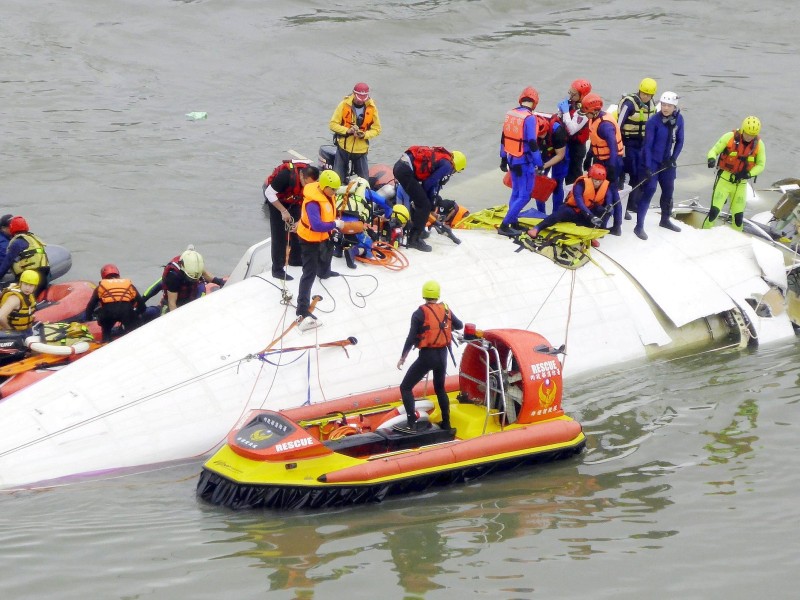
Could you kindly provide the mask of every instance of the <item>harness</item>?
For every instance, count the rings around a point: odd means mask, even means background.
[[[420,306],[424,316],[424,321],[417,345],[418,348],[443,348],[450,345],[452,338],[452,320],[449,309],[446,304],[440,303],[431,304],[427,303]]]
[[[448,160],[452,165],[452,154],[443,147],[415,146],[407,148],[406,152],[411,160],[411,165],[416,178],[420,181],[424,181],[433,173],[435,164],[440,160]]]
[[[734,131],[733,135],[719,157],[718,164],[718,168],[723,171],[736,175],[746,171],[750,171],[756,164],[756,160],[760,146],[760,137],[756,135],[750,143],[746,143],[739,131]]]
[[[281,164],[277,166],[265,181],[265,186],[270,186],[275,178],[283,171],[290,171],[290,185],[284,192],[276,192],[278,199],[285,204],[298,204],[302,203],[303,197],[303,185],[300,179],[299,170],[307,167],[309,163],[301,162],[295,162],[291,160],[284,160]]]

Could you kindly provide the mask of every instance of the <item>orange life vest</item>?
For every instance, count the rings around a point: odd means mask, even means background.
[[[286,170],[290,170],[290,185],[284,192],[276,192],[278,199],[284,204],[300,204],[303,200],[303,185],[298,171],[309,166],[308,163],[285,160],[278,166],[273,171],[264,182],[268,187],[279,173]]]
[[[416,177],[419,181],[423,181],[429,177],[434,171],[434,166],[439,160],[446,159],[452,163],[453,159],[451,153],[442,147],[416,146],[407,148],[406,153],[410,156],[412,163],[412,168]]]
[[[584,203],[590,211],[595,207],[603,205],[609,186],[609,180],[603,181],[599,188],[595,189],[592,179],[587,176],[583,176],[576,179],[575,186],[579,180],[584,182],[584,191],[583,195]],[[568,195],[564,203],[573,208],[576,212],[580,212],[576,201],[573,194],[574,186]]]
[[[300,220],[297,226],[297,235],[302,239],[308,242],[321,242],[327,240],[330,236],[330,232],[318,232],[311,229],[311,225],[306,211],[308,203],[312,202],[316,202],[319,206],[321,220],[324,222],[333,222],[336,217],[336,211],[333,199],[329,199],[321,190],[317,182],[311,182],[304,187],[303,192],[304,199],[303,201]]]
[[[719,157],[718,168],[733,174],[737,174],[747,171],[749,172],[756,164],[756,158],[760,147],[759,140],[759,136],[755,136],[750,143],[746,143],[739,131],[734,131],[733,135]]]
[[[513,157],[521,157],[524,153],[524,126],[526,119],[533,116],[531,109],[517,107],[507,112],[505,118],[503,129],[503,146],[507,154]]]
[[[591,151],[596,160],[601,161],[609,159],[611,155],[610,150],[606,141],[598,135],[597,130],[602,122],[608,122],[612,123],[615,129],[615,133],[617,148],[617,153],[620,157],[624,155],[624,147],[619,126],[615,119],[605,112],[601,117],[590,120],[589,125],[589,136]]]
[[[440,303],[426,303],[420,306],[424,316],[423,326],[417,344],[417,348],[443,348],[450,345],[452,338],[452,320],[450,312],[446,304]]]
[[[137,293],[136,289],[129,279],[113,278],[101,280],[97,288],[98,294],[98,299],[103,305],[118,302],[132,302],[136,299]]]
[[[356,114],[351,102],[345,102],[342,111],[342,126],[348,129],[355,124],[361,131],[367,131],[374,121],[374,105],[369,102],[365,104],[363,120],[359,126],[356,122]],[[349,96],[344,99],[350,98]]]

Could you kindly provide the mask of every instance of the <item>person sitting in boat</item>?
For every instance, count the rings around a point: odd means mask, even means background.
[[[497,231],[498,234],[515,237],[520,234],[518,219],[520,214],[531,198],[536,170],[542,167],[543,163],[538,144],[538,121],[533,112],[539,101],[539,94],[535,88],[528,86],[521,93],[518,100],[519,106],[506,113],[500,140],[500,169],[504,172],[511,171],[511,193],[507,212]]]
[[[582,100],[582,111],[589,119],[589,133],[590,149],[584,162],[584,168],[588,171],[592,163],[599,163],[605,167],[606,177],[610,184],[614,198],[612,206],[613,222],[610,234],[620,236],[623,216],[622,206],[618,194],[618,177],[622,173],[624,149],[619,126],[613,116],[602,110],[603,102],[602,98],[596,94],[589,94]]]
[[[434,199],[453,174],[464,170],[466,166],[466,156],[460,151],[449,151],[444,147],[410,146],[393,166],[393,174],[410,199],[412,223],[409,233],[408,247],[425,252],[432,252],[432,247],[425,242],[427,221],[433,207]]]
[[[352,176],[348,184],[339,188],[336,193],[335,199],[338,215],[344,223],[359,221],[366,224],[370,224],[378,206],[384,218],[389,219],[392,213],[392,208],[381,195],[371,190],[368,180],[358,176]],[[373,258],[372,246],[373,240],[368,229],[348,236],[337,235],[334,244],[334,256],[340,257],[344,256],[349,268],[356,268],[355,258],[362,255],[368,258]],[[356,243],[347,243],[354,240]]]
[[[7,214],[0,217],[0,262],[2,262],[6,255],[8,245],[12,236],[9,226],[14,215],[10,214]]]
[[[537,136],[543,164],[540,171],[555,180],[556,185],[552,193],[552,205],[551,214],[558,210],[564,199],[564,182],[569,166],[569,157],[567,149],[568,138],[566,129],[559,119],[554,117],[548,118],[540,115],[536,115],[538,123]],[[536,204],[539,211],[546,214],[546,201],[537,200]]]
[[[106,264],[101,269],[100,273],[101,279],[89,300],[86,307],[86,320],[96,319],[102,330],[102,341],[106,343],[112,341],[112,331],[115,324],[119,322],[122,328],[122,332],[126,333],[141,325],[146,306],[142,296],[130,280],[121,278],[119,270],[114,264]]]
[[[324,279],[340,275],[330,270],[333,253],[333,243],[330,235],[336,229],[341,229],[345,223],[336,217],[335,194],[341,184],[340,176],[333,170],[323,170],[320,175],[318,182],[310,183],[304,187],[304,198],[301,210],[301,216],[296,230],[300,239],[302,262],[302,275],[300,279],[296,308],[298,328],[302,331],[308,331],[320,327],[323,323],[310,313],[311,290],[317,277]]]
[[[641,188],[636,186],[644,179],[643,152],[643,145],[645,138],[645,127],[648,119],[656,113],[656,106],[654,100],[654,96],[657,90],[657,82],[653,79],[648,77],[641,80],[637,92],[623,96],[619,104],[617,121],[620,127],[624,147],[623,170],[618,179],[619,188],[622,189],[625,181],[625,175],[629,175],[629,183],[633,190],[627,201],[625,219],[631,218],[628,212],[637,212],[637,198],[641,193]]]
[[[362,82],[356,84],[351,95],[347,96],[339,103],[330,120],[329,126],[334,135],[334,142],[336,146],[333,169],[339,176],[342,181],[346,180],[351,171],[349,167],[352,163],[352,172],[368,180],[369,174],[368,157],[369,141],[381,134],[381,126],[375,102],[371,99],[369,86]]]
[[[761,121],[756,116],[749,116],[744,119],[740,128],[722,135],[707,154],[708,168],[718,168],[713,190],[712,205],[706,219],[703,224],[703,228],[709,228],[713,226],[717,217],[727,201],[730,199],[731,227],[739,231],[743,230],[743,216],[746,203],[747,189],[746,179],[754,178],[764,170],[766,163],[766,151],[764,141],[759,137]]]
[[[37,296],[49,285],[50,267],[44,244],[37,236],[30,232],[27,221],[21,216],[14,216],[9,223],[9,231],[12,236],[9,242],[6,254],[0,265],[0,278],[2,278],[11,268],[17,277],[25,270],[33,270],[39,274],[39,281],[33,295]]]
[[[33,325],[36,302],[35,290],[40,282],[40,276],[38,272],[29,269],[22,272],[18,282],[10,285],[3,291],[0,297],[0,330],[22,331],[20,332],[30,331]]]
[[[586,152],[586,143],[589,139],[588,118],[580,110],[582,101],[592,90],[591,83],[584,79],[577,79],[572,82],[566,99],[558,104],[558,117],[566,129],[568,136],[568,168],[565,182],[568,186],[584,173],[581,169]]]
[[[446,304],[439,302],[440,294],[440,284],[432,280],[422,284],[422,296],[425,302],[412,313],[410,329],[397,364],[398,371],[402,368],[409,353],[415,345],[419,350],[419,355],[409,368],[400,385],[400,390],[407,417],[407,432],[414,432],[416,427],[415,401],[412,390],[429,372],[433,372],[433,384],[442,417],[440,425],[441,429],[450,429],[449,410],[449,399],[445,390],[445,381],[448,355],[452,338],[452,331],[463,329],[463,324]]]
[[[605,216],[616,195],[616,190],[607,179],[606,168],[597,162],[589,168],[589,173],[576,181],[568,195],[564,204],[554,213],[548,216],[537,225],[528,230],[528,235],[534,238],[543,230],[559,222],[569,222],[588,227],[600,227]]]
[[[271,241],[272,277],[290,282],[294,278],[286,273],[285,268],[287,263],[292,266],[302,266],[299,239],[293,231],[288,231],[286,227],[300,219],[300,210],[303,198],[302,190],[305,185],[318,180],[319,168],[303,162],[288,161],[283,162],[275,168],[265,181],[262,188],[265,203],[268,207]],[[290,249],[287,262],[287,245]]]
[[[205,292],[205,282],[212,282],[221,287],[226,283],[223,278],[213,276],[205,269],[204,260],[201,254],[195,250],[193,245],[189,245],[186,251],[175,257],[165,266],[161,280],[161,288],[163,292],[161,304],[163,312],[170,312],[202,296]]]
[[[673,204],[674,183],[677,175],[677,161],[684,143],[684,119],[678,108],[678,96],[673,92],[667,91],[662,94],[660,101],[660,111],[648,119],[644,139],[642,163],[643,172],[642,193],[637,202],[637,222],[634,232],[641,239],[645,240],[649,237],[644,231],[645,216],[658,184],[661,188],[660,207],[661,211],[660,226],[678,233],[681,229],[670,220]]]

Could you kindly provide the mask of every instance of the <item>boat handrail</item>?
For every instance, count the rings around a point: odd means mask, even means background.
[[[485,434],[488,426],[489,418],[493,416],[501,417],[507,415],[507,402],[504,382],[503,371],[496,345],[482,339],[472,340],[468,343],[482,353],[485,367],[485,380],[479,383],[485,384],[485,394],[484,403],[486,412],[482,434]],[[492,401],[496,394],[499,394],[498,409],[492,409]],[[503,418],[499,419],[501,430],[503,427]],[[497,368],[492,370],[492,359]],[[472,379],[469,375],[461,373],[462,376]]]

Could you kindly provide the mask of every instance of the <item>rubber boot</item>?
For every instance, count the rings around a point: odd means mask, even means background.
[[[640,202],[637,208],[637,218],[636,227],[634,228],[634,232],[640,239],[644,240],[649,239],[647,235],[644,231],[644,224],[647,211],[649,208],[649,203],[644,203]]]
[[[424,252],[432,252],[432,247],[423,241],[420,237],[420,232],[414,229],[409,236],[408,247],[414,249]]]
[[[672,199],[665,201],[663,199],[660,203],[661,213],[661,219],[659,225],[664,228],[677,232],[681,231],[680,227],[679,227],[670,221],[670,217],[672,209]]]
[[[352,246],[344,251],[344,255],[347,267],[351,269],[356,269],[357,267],[355,260],[355,256],[356,256],[358,252],[358,248],[356,246]]]

